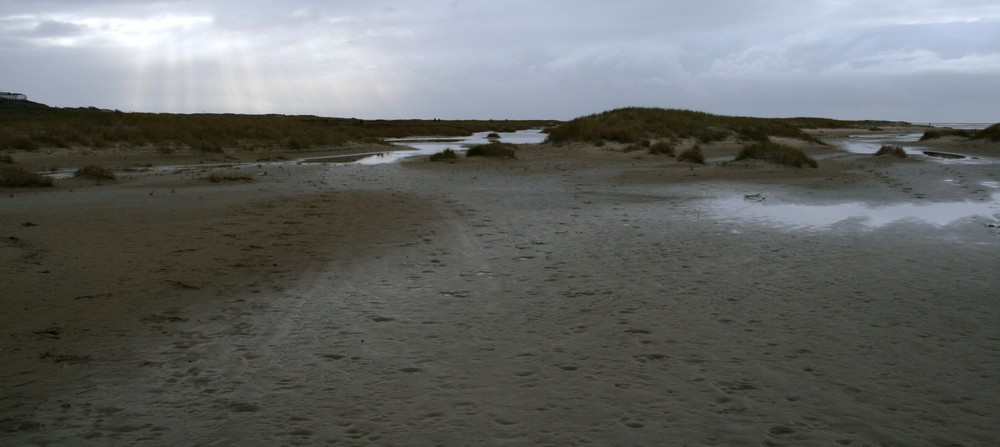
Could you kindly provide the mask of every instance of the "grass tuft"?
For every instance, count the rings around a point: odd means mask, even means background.
[[[457,152],[450,148],[446,148],[441,152],[433,154],[429,157],[429,161],[435,162],[433,161],[455,160],[459,158]]]
[[[467,157],[473,157],[477,156],[503,158],[512,158],[516,159],[516,150],[515,145],[507,143],[495,142],[491,142],[491,143],[473,146],[469,148],[466,154]]]
[[[73,177],[95,180],[116,180],[116,175],[112,170],[91,164],[78,169],[75,173]]]
[[[883,145],[875,154],[875,156],[892,156],[900,158],[906,158],[907,155],[905,151],[901,146],[895,145]]]
[[[53,179],[18,166],[0,166],[0,186],[11,187],[50,187],[54,184]]]
[[[650,145],[648,152],[653,155],[662,155],[675,156],[675,148],[672,142],[668,141],[660,141]]]
[[[678,161],[684,161],[701,164],[705,164],[704,156],[699,145],[696,145],[691,148],[683,152],[677,157]]]
[[[807,156],[800,150],[772,142],[762,142],[744,146],[734,159],[736,161],[747,159],[760,159],[774,163],[797,167],[809,166],[815,168],[818,166],[817,162],[813,159]]]

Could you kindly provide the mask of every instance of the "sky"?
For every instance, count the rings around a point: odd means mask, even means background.
[[[681,108],[720,114],[765,117],[816,116],[843,119],[881,119],[917,122],[1000,122],[1000,2],[964,0],[648,0],[313,0],[157,0],[0,0],[0,91],[22,92],[32,100],[59,107],[92,106],[131,112],[297,114],[374,119],[567,119],[626,106]]]

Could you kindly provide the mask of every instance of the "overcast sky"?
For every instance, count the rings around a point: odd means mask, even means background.
[[[848,119],[895,119],[919,122],[1000,122],[1000,3],[996,0],[827,0],[618,0],[353,0],[349,1],[263,0],[0,0],[0,90],[25,93],[33,100],[56,106],[94,106],[126,111],[272,113],[374,118],[571,118],[629,105],[692,109],[714,113],[771,117],[818,116]]]

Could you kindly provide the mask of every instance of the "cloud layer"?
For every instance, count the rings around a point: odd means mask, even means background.
[[[940,121],[1000,122],[1000,6],[990,1],[700,1],[472,1],[236,1],[0,0],[0,90],[22,91],[37,101],[63,106],[90,105],[134,111],[280,113],[373,118],[568,118],[628,105],[688,108],[718,113],[763,116],[815,116]]]

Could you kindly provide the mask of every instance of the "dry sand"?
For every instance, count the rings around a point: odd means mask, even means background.
[[[996,445],[1000,437],[996,399],[1000,394],[999,230],[994,215],[964,219],[942,226],[906,220],[873,229],[856,219],[824,228],[791,228],[716,210],[714,199],[749,196],[772,203],[988,202],[1000,182],[1000,147],[945,141],[942,147],[979,156],[976,164],[876,158],[815,146],[806,148],[820,160],[820,169],[793,169],[757,163],[714,164],[731,156],[733,147],[706,148],[709,166],[683,164],[667,158],[588,147],[527,147],[516,160],[464,159],[456,163],[411,162],[378,166],[297,164],[244,166],[254,182],[211,184],[202,170],[132,173],[104,186],[70,179],[49,190],[0,190],[0,356],[0,445],[869,445]]]

